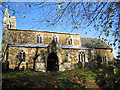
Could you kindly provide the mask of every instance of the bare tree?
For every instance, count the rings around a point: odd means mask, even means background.
[[[13,12],[13,15],[18,14],[21,18],[21,15],[28,13],[30,13],[30,11],[34,10],[38,10],[37,21],[36,18],[31,19],[33,20],[33,21],[27,24],[29,24],[35,23],[31,28],[37,27],[35,28],[40,28],[41,26],[42,25],[46,27],[54,27],[57,25],[61,25],[62,28],[66,30],[67,28],[71,28],[71,32],[74,32],[74,30],[81,30],[88,29],[86,32],[86,35],[88,31],[92,31],[93,30],[89,30],[90,27],[93,27],[94,30],[99,32],[99,36],[103,35],[105,37],[108,39],[109,35],[113,37],[113,40],[109,40],[113,43],[109,43],[115,46],[117,41],[118,41],[117,36],[119,30],[118,23],[120,18],[119,17],[120,15],[118,10],[120,7],[120,2],[38,2],[36,3],[28,2],[23,4],[23,9],[22,6],[20,11],[19,9],[19,11],[12,7],[8,8]],[[10,4],[6,2],[1,4],[3,5],[1,6],[5,7],[5,5],[10,5]],[[28,12],[27,13],[27,9],[25,9],[25,7],[29,8]],[[4,13],[4,9],[0,8],[3,13]],[[20,5],[16,3],[16,7],[18,7]],[[27,17],[27,15],[24,15],[23,18]]]
[[[22,50],[21,49],[18,53],[17,58],[19,59],[19,63],[18,64],[16,68],[15,66],[15,70],[19,70],[19,68],[22,62],[25,61],[25,56],[26,58],[25,52]]]
[[[39,55],[38,54],[38,48],[36,48],[36,50],[35,54],[33,58],[33,70],[35,70],[35,67],[36,61]]]

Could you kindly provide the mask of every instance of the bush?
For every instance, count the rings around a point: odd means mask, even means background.
[[[115,90],[119,89],[120,83],[120,76],[119,75],[120,69],[112,64],[112,65],[105,66],[101,69],[99,69],[98,73],[97,71],[96,79],[96,83],[102,88],[114,88]]]

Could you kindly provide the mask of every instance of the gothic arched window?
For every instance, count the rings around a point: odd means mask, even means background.
[[[37,43],[42,43],[42,36],[41,35],[37,35]]]
[[[68,42],[69,45],[72,45],[72,38],[69,37]]]
[[[53,39],[55,42],[58,42],[58,40],[56,36],[54,34]]]
[[[103,63],[107,63],[107,58],[104,54],[104,56],[102,56],[102,61]]]
[[[17,58],[21,61],[25,61],[26,57],[26,55],[24,51],[23,50],[19,50],[18,53]]]
[[[84,62],[86,62],[86,56],[84,52],[80,52],[78,56],[80,62],[86,63]]]

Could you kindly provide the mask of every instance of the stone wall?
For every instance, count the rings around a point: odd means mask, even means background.
[[[36,58],[36,63],[35,67],[36,71],[44,71],[45,73],[46,69],[46,63],[49,53],[47,48],[33,48],[17,47],[9,47],[9,53],[8,60],[10,64],[10,66],[9,67],[14,69],[17,64],[19,61],[17,57],[15,56],[17,55],[19,50],[24,50],[24,51],[26,54],[26,59],[24,63],[23,61],[20,67],[21,69],[24,65],[24,68],[33,68],[33,58],[35,57],[36,53],[39,55],[37,59]],[[92,60],[93,60],[94,56],[94,55],[98,55],[102,56],[104,54],[106,55],[108,60],[111,61],[113,59],[111,50],[100,49],[90,50],[86,50],[70,49],[60,49],[59,51],[59,48],[56,52],[58,57],[59,63],[59,71],[62,71],[71,69],[78,68],[77,64],[79,61],[79,57],[78,59],[79,52],[85,52],[86,56],[86,62],[88,62]],[[26,64],[27,62],[28,66]]]
[[[40,54],[39,53],[43,50],[45,49],[43,48],[38,48],[38,52],[37,52],[37,48],[31,48],[17,47],[9,47],[9,53],[8,60],[10,63],[10,68],[15,68],[15,66],[17,63],[18,62],[19,62],[18,58],[16,57],[18,54],[18,53],[19,50],[23,50],[26,54],[26,58],[25,62],[27,62],[28,63],[28,67],[31,68],[33,68],[33,58],[34,58],[36,53]],[[41,60],[42,60],[42,59],[41,58]]]
[[[44,32],[41,31],[32,31],[28,30],[30,31],[26,30],[9,30],[8,36],[9,38],[8,37],[9,43],[23,43],[32,44],[36,44],[37,42],[37,35],[41,34],[40,35],[42,36],[43,40],[43,44],[50,44],[53,39],[54,34],[58,39],[58,43],[61,45],[67,45],[68,44],[68,40],[70,36],[71,37],[73,42],[73,45],[80,46],[81,46],[80,39],[80,38],[79,34],[75,34],[61,33],[47,32],[42,31]]]
[[[79,50],[65,49],[60,50],[62,51],[58,50],[57,53],[57,54],[59,61],[59,70],[62,71],[69,69],[75,68],[77,66],[75,66],[78,62],[78,53],[81,51],[86,51],[84,50]],[[24,61],[21,65],[21,68],[23,65],[26,69],[26,63],[28,63],[28,68],[33,68],[33,57],[35,56],[36,52],[37,49],[36,48],[32,48],[16,47],[9,47],[9,53],[8,60],[10,64],[10,68],[15,68],[15,67],[19,61],[17,57],[16,57],[18,53],[19,50],[23,50],[26,54],[26,58],[25,63]],[[37,52],[39,55],[39,56],[36,61],[36,70],[40,70],[40,68],[43,72],[45,70],[44,65],[45,67],[45,59],[46,61],[49,54],[47,50],[47,48],[38,48],[38,52]],[[67,59],[66,55],[68,55],[68,61]],[[44,53],[42,53],[43,51]],[[44,56],[42,55],[44,54]],[[65,61],[66,59],[67,61]]]
[[[106,58],[110,61],[112,61],[114,57],[113,54],[112,50],[108,49],[95,49],[93,50],[94,54],[102,56],[104,56],[104,55],[108,57]]]

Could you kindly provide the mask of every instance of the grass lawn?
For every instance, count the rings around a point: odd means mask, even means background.
[[[95,88],[94,82],[94,78],[95,74],[90,71],[87,71],[83,69],[80,70],[78,69],[74,70],[71,70],[62,72],[50,73],[49,74],[42,72],[37,72],[29,70],[24,71],[20,71],[8,72],[2,74],[2,87],[5,88],[81,88],[81,89],[85,88],[85,87],[68,77],[69,76],[75,77],[73,78],[77,80],[78,80],[82,83],[86,85],[87,88]]]

